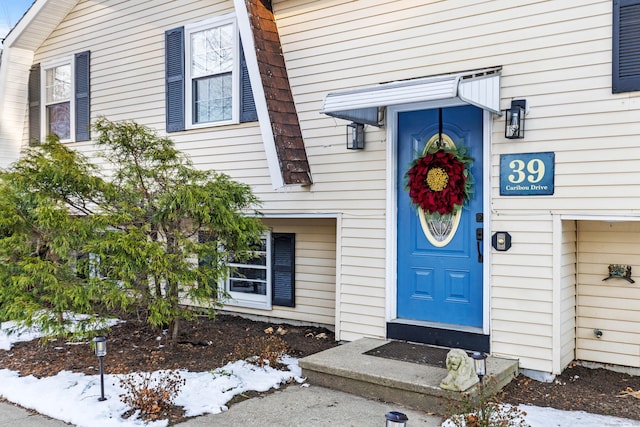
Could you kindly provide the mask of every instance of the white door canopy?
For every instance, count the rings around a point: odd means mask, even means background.
[[[500,115],[500,78],[501,67],[399,81],[354,89],[328,93],[324,100],[322,113],[334,117],[356,122],[377,126],[382,126],[382,112],[385,107],[395,105],[423,102],[433,102],[435,107],[449,105],[453,102],[461,102],[473,105]]]

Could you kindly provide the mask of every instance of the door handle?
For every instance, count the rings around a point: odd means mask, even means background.
[[[481,244],[483,240],[483,228],[476,228],[476,241],[477,245],[478,263],[483,263],[483,256],[482,251]]]

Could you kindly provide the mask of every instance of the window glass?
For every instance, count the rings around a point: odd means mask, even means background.
[[[219,27],[192,33],[191,38],[191,50],[192,54],[191,63],[191,71],[194,78],[200,77],[208,75],[229,72],[233,70],[233,47],[234,43],[233,32],[233,26],[230,24]]]
[[[67,140],[71,138],[70,131],[71,116],[70,113],[70,102],[65,102],[59,104],[47,105],[46,109],[47,113],[48,134],[56,134],[62,140]]]
[[[229,73],[218,76],[194,80],[193,84],[194,114],[194,123],[201,123],[228,120],[231,120],[232,116],[233,95],[232,90],[232,75]]]
[[[233,109],[233,73],[235,59],[234,54],[235,46],[234,27],[231,23],[191,33],[190,39],[191,47],[190,69],[192,81],[192,92],[193,124],[231,120]]]
[[[261,239],[261,243],[254,248],[249,258],[241,261],[230,259],[231,272],[227,281],[227,290],[231,295],[237,304],[244,305],[268,305],[270,296],[270,292],[268,292],[269,280],[269,265],[268,265],[270,245],[269,246],[270,236],[267,235]]]
[[[262,295],[266,295],[267,277],[267,243],[266,238],[262,238],[260,246],[256,247],[249,259],[241,263],[233,262],[229,263],[232,269],[229,279],[229,291],[234,292],[239,292]]]
[[[70,100],[71,94],[71,67],[69,63],[61,66],[51,68],[46,71],[46,99],[47,103],[66,101]]]

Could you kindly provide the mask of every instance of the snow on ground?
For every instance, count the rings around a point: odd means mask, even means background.
[[[640,427],[640,421],[608,416],[593,414],[582,411],[564,411],[546,407],[541,407],[526,405],[519,405],[518,409],[527,415],[522,417],[526,423],[531,427]],[[457,427],[452,421],[446,420],[441,427]],[[505,404],[505,411],[510,407]]]
[[[543,407],[538,407],[526,405],[520,405],[519,408],[527,413],[526,420],[532,427],[636,427],[640,426],[640,421],[614,417],[592,414],[582,411],[561,411],[556,409]]]
[[[13,343],[20,342],[25,342],[40,338],[44,335],[36,328],[30,328],[14,321],[7,321],[0,324],[0,350],[10,350]],[[74,332],[76,321],[89,319],[89,317],[85,315],[66,313],[64,316],[66,320],[70,320],[72,322],[69,328],[70,332]],[[95,329],[107,327],[112,327],[121,321],[117,319],[103,319],[105,320],[93,322],[92,325],[95,325]]]
[[[100,379],[99,375],[87,375],[65,371],[61,372],[55,376],[38,379],[32,376],[19,377],[17,372],[2,368],[0,372],[0,396],[21,406],[35,410],[40,413],[79,426],[138,426],[142,425],[157,426],[166,426],[168,421],[160,421],[146,424],[134,417],[123,419],[122,415],[130,409],[118,397],[126,391],[119,384],[123,375],[104,375],[104,384],[106,401],[99,401],[101,394]],[[219,413],[227,409],[226,403],[236,395],[250,390],[266,391],[294,377],[300,381],[300,370],[295,359],[284,361],[290,363],[290,371],[281,371],[268,367],[260,367],[243,362],[230,363],[214,372],[198,372],[180,371],[180,376],[187,381],[175,401],[177,405],[184,406],[187,416],[196,416],[208,413]]]
[[[42,414],[79,426],[98,426],[111,427],[144,426],[158,427],[167,425],[167,421],[144,423],[133,416],[126,419],[121,417],[130,409],[118,397],[126,391],[120,386],[120,379],[124,376],[105,374],[104,379],[104,393],[107,401],[98,401],[101,391],[99,375],[87,375],[63,371],[55,376],[39,379],[32,376],[20,377],[18,372],[0,368],[0,396],[21,406],[32,409]],[[187,417],[211,413],[215,414],[227,410],[226,403],[236,395],[252,390],[266,391],[292,379],[298,382],[303,382],[297,359],[286,356],[283,361],[288,367],[288,371],[281,371],[266,367],[259,367],[240,361],[228,364],[212,372],[198,372],[180,371],[180,375],[186,382],[174,403],[185,408]],[[525,420],[532,427],[640,427],[639,421],[596,415],[583,412],[571,412],[524,405],[519,408],[526,412]],[[3,328],[0,332],[0,349],[9,349],[12,343],[40,338],[38,332],[33,330],[25,331],[23,335],[7,335]],[[452,425],[446,421],[443,426]],[[160,371],[151,375],[161,375]],[[108,359],[104,362],[108,367]]]

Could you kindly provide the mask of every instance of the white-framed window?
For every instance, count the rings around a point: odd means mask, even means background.
[[[239,69],[240,65],[239,44],[239,35],[234,14],[228,14],[201,22],[185,26],[185,84],[186,128],[193,128],[215,125],[219,125],[239,122]]]
[[[29,118],[29,141],[32,145],[44,141],[49,134],[57,134],[62,142],[81,141],[87,141],[91,139],[90,124],[91,117],[90,98],[90,51],[85,51],[46,62],[33,64],[30,70],[28,84]]]
[[[271,283],[271,260],[272,254],[271,233],[267,232],[262,238],[260,244],[254,248],[252,255],[248,260],[239,263],[232,260],[229,264],[230,269],[229,276],[225,283],[225,289],[232,298],[226,304],[254,308],[267,309],[271,309],[272,294]]]
[[[42,132],[41,138],[44,139],[49,134],[56,134],[64,142],[75,140],[75,128],[73,95],[74,91],[74,65],[73,56],[42,64],[41,71],[42,104],[41,117],[43,121],[41,128]]]
[[[295,307],[295,234],[267,231],[262,237],[260,243],[253,248],[252,257],[243,261],[234,260],[232,254],[227,263],[230,271],[228,277],[218,285],[227,292],[230,297],[222,302],[227,305],[269,310],[274,306]],[[200,264],[210,263],[206,256],[198,260]],[[200,234],[199,239],[207,239],[206,234]]]
[[[258,117],[252,91],[248,67],[234,14],[226,14],[217,17],[175,28],[165,31],[166,132],[178,132],[190,129],[256,121]]]

